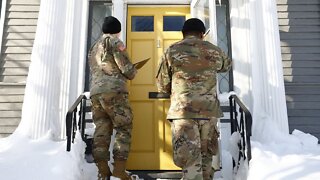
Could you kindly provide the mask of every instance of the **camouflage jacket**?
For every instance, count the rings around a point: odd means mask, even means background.
[[[221,49],[211,43],[192,36],[188,36],[182,40],[170,46],[163,55],[159,67],[157,77],[158,92],[171,94],[171,104],[167,115],[167,119],[193,118],[208,119],[214,117],[218,118],[222,116],[222,112],[220,108],[220,104],[217,98],[216,91],[216,76],[217,72],[225,72],[229,70],[231,66],[231,61],[221,50]]]
[[[127,92],[126,81],[134,78],[137,71],[131,62],[126,51],[126,49],[123,43],[116,35],[104,34],[97,41],[90,49],[88,57],[91,77],[90,78],[90,96],[97,94],[102,93]]]

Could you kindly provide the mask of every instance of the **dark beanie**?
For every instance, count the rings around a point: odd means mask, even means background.
[[[201,32],[205,33],[206,29],[203,22],[200,19],[196,18],[191,18],[184,22],[184,24],[182,30],[183,33],[188,32]]]
[[[108,34],[116,34],[120,32],[121,30],[121,25],[120,21],[116,18],[112,16],[108,16],[104,18],[104,23],[103,21],[102,29],[103,33]]]

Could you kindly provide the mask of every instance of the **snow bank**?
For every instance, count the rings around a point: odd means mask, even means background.
[[[56,179],[65,180],[70,180],[81,179],[81,165],[83,164],[84,148],[85,147],[82,141],[78,137],[72,147],[72,152],[66,152],[66,141],[57,142],[52,140],[52,134],[48,133],[46,136],[36,140],[32,140],[24,136],[14,134],[7,138],[0,139],[0,170],[1,178],[8,180],[18,180],[22,179],[31,180],[58,180]]]

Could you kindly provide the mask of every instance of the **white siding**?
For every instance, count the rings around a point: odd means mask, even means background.
[[[40,0],[8,0],[5,12],[3,32],[0,61],[0,137],[5,137],[12,133],[20,122],[21,116],[21,111],[25,88],[25,82],[28,74],[28,70],[30,63],[31,54],[35,35],[40,4]]]

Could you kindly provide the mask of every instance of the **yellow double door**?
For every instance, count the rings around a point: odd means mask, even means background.
[[[171,132],[170,125],[166,119],[166,115],[170,102],[169,100],[149,99],[149,92],[156,92],[157,90],[155,75],[156,76],[158,64],[164,51],[173,43],[182,39],[181,27],[186,19],[190,18],[190,8],[186,6],[174,6],[166,7],[162,6],[148,7],[128,6],[127,35],[127,50],[133,62],[134,63],[147,58],[151,58],[138,72],[134,80],[129,82],[130,100],[134,116],[133,123],[132,144],[128,162],[127,169],[134,170],[175,170],[179,168],[174,165],[172,158],[172,153]]]

